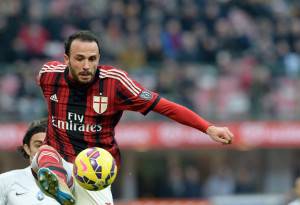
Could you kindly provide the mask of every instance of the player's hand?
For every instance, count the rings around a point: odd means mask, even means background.
[[[233,140],[234,136],[230,130],[226,127],[223,127],[209,126],[206,131],[206,132],[214,141],[219,142],[225,144],[231,144],[232,140]]]

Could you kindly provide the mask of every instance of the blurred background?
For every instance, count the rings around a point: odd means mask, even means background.
[[[25,128],[30,121],[46,116],[46,107],[40,90],[35,81],[35,77],[42,65],[49,60],[62,60],[64,51],[63,42],[67,36],[78,30],[89,29],[96,33],[101,41],[101,64],[110,64],[125,70],[135,79],[149,89],[159,93],[164,97],[188,107],[213,123],[229,126],[236,135],[234,144],[228,147],[216,145],[203,134],[178,124],[152,113],[145,117],[137,113],[126,113],[118,127],[116,137],[122,150],[123,158],[123,167],[113,188],[113,193],[117,204],[150,204],[255,205],[283,205],[294,199],[293,186],[295,178],[300,174],[300,77],[300,0],[76,0],[70,1],[50,0],[0,0],[0,173],[28,165],[15,150],[21,142]]]

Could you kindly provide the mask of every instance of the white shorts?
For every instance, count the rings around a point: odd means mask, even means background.
[[[90,191],[83,188],[77,183],[75,179],[74,180],[74,186],[72,189],[72,191],[76,199],[76,201],[75,205],[113,205],[113,199],[111,190],[111,186],[99,191]],[[66,161],[62,158],[63,166],[64,168],[67,172],[67,180],[70,180],[73,176],[73,164]],[[37,170],[36,154],[32,161],[31,167],[35,170]]]

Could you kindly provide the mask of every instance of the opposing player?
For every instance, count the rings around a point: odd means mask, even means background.
[[[145,115],[150,111],[159,113],[180,123],[197,129],[202,132],[207,133],[211,138],[217,142],[225,144],[230,144],[234,136],[227,127],[217,127],[211,124],[187,108],[167,100],[161,97],[157,94],[146,89],[137,82],[131,79],[126,72],[109,65],[98,65],[100,58],[100,46],[96,36],[92,33],[88,31],[79,31],[69,37],[65,44],[64,64],[57,61],[46,63],[41,70],[39,76],[39,84],[42,89],[48,108],[48,127],[46,139],[46,145],[41,147],[34,160],[33,167],[38,175],[39,182],[43,190],[50,195],[55,198],[62,204],[74,204],[74,198],[67,185],[69,176],[71,172],[71,164],[79,152],[86,148],[95,146],[104,148],[110,152],[116,159],[118,167],[120,168],[120,155],[119,148],[115,139],[115,128],[125,110],[137,111]],[[113,204],[110,187],[108,187],[107,197],[112,199],[108,203]],[[70,163],[70,166],[64,166],[64,160]]]
[[[30,166],[26,167],[28,168],[23,169],[15,170],[0,174],[0,205],[16,205],[25,204],[56,205],[60,205],[57,201],[52,198],[45,195],[40,189],[37,184],[35,179],[32,174]],[[38,149],[42,144],[45,138],[46,134],[47,120],[38,120],[32,122],[29,127],[23,139],[23,146],[20,147],[20,150],[23,154],[25,158],[31,161]]]

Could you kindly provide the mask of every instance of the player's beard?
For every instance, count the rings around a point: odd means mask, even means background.
[[[75,68],[74,70],[71,64],[71,63],[68,64],[70,65],[68,65],[70,73],[71,73],[72,79],[73,80],[78,83],[83,84],[87,84],[91,82],[92,82],[95,77],[95,73],[96,69],[94,69],[94,72],[86,71],[82,71],[78,73],[76,73]],[[88,81],[84,81],[80,80],[79,75],[87,75],[91,76],[90,80]]]

